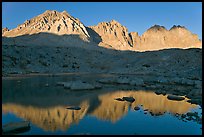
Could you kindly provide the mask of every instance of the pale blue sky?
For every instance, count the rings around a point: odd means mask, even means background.
[[[202,2],[2,2],[2,27],[8,27],[10,30],[18,26],[16,25],[22,24],[26,19],[30,19],[37,15],[41,14],[46,10],[56,10],[60,12],[66,10],[68,13],[77,18],[87,26],[96,25],[100,22],[107,21],[114,19],[121,23],[123,25],[127,27],[129,32],[138,32],[141,36],[147,29],[156,24],[164,26],[169,29],[174,25],[179,25],[184,26],[192,32],[198,35],[201,40],[202,36]]]

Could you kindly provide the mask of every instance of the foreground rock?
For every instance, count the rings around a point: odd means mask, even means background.
[[[24,122],[9,123],[2,126],[2,134],[11,134],[22,133],[27,131],[30,130],[30,122],[26,121],[22,121]]]
[[[181,101],[185,99],[184,97],[173,95],[169,95],[166,97],[170,100],[172,100]]]

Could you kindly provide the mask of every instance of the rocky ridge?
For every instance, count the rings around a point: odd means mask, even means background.
[[[140,37],[137,32],[131,32],[129,33],[127,28],[114,19],[109,22],[102,22],[95,26],[91,26],[87,27],[78,19],[73,17],[65,11],[61,12],[47,10],[42,14],[35,17],[29,20],[27,20],[16,28],[11,30],[7,28],[2,28],[3,44],[10,45],[19,45],[26,44],[23,42],[27,41],[26,45],[66,45],[84,45],[78,41],[80,40],[73,38],[73,34],[75,37],[79,36],[83,41],[90,42],[94,42],[87,45],[93,45],[95,44],[102,47],[120,50],[145,51],[149,51],[172,48],[202,48],[202,42],[197,35],[192,33],[183,26],[177,25],[179,26],[174,25],[171,29],[167,30],[164,26],[156,25],[152,26],[143,34]],[[31,36],[38,33],[53,34],[60,36],[64,35],[71,36],[71,38],[60,38],[53,42],[53,36],[42,35],[36,36]],[[38,41],[33,42],[33,39],[38,39]],[[51,41],[49,43],[46,41]],[[11,38],[16,37],[13,39]],[[50,37],[50,39],[47,38]]]

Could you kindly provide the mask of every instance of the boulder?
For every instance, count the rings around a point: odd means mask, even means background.
[[[173,95],[169,95],[166,97],[170,100],[172,100],[181,101],[185,99],[184,97]]]

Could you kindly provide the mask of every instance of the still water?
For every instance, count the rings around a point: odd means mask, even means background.
[[[181,134],[202,135],[202,124],[195,120],[187,120],[181,117],[182,114],[186,115],[187,112],[197,112],[200,117],[202,116],[202,108],[198,105],[187,103],[187,98],[182,101],[176,101],[168,100],[166,95],[156,95],[153,91],[139,90],[121,90],[110,86],[104,85],[102,89],[87,91],[72,91],[56,85],[57,82],[62,81],[68,81],[73,79],[73,77],[66,76],[54,77],[39,76],[37,77],[30,77],[20,78],[4,79],[2,82],[2,125],[10,122],[27,121],[31,121],[31,129],[28,131],[20,134],[26,135],[33,134],[109,134],[115,134],[119,135],[126,134],[134,135],[163,134],[170,135]],[[125,96],[130,96],[136,99],[133,103],[125,101],[118,101],[114,98],[121,98]],[[73,110],[65,109],[70,106],[78,106],[82,108],[79,110]],[[133,110],[137,105],[140,109],[138,110]]]

